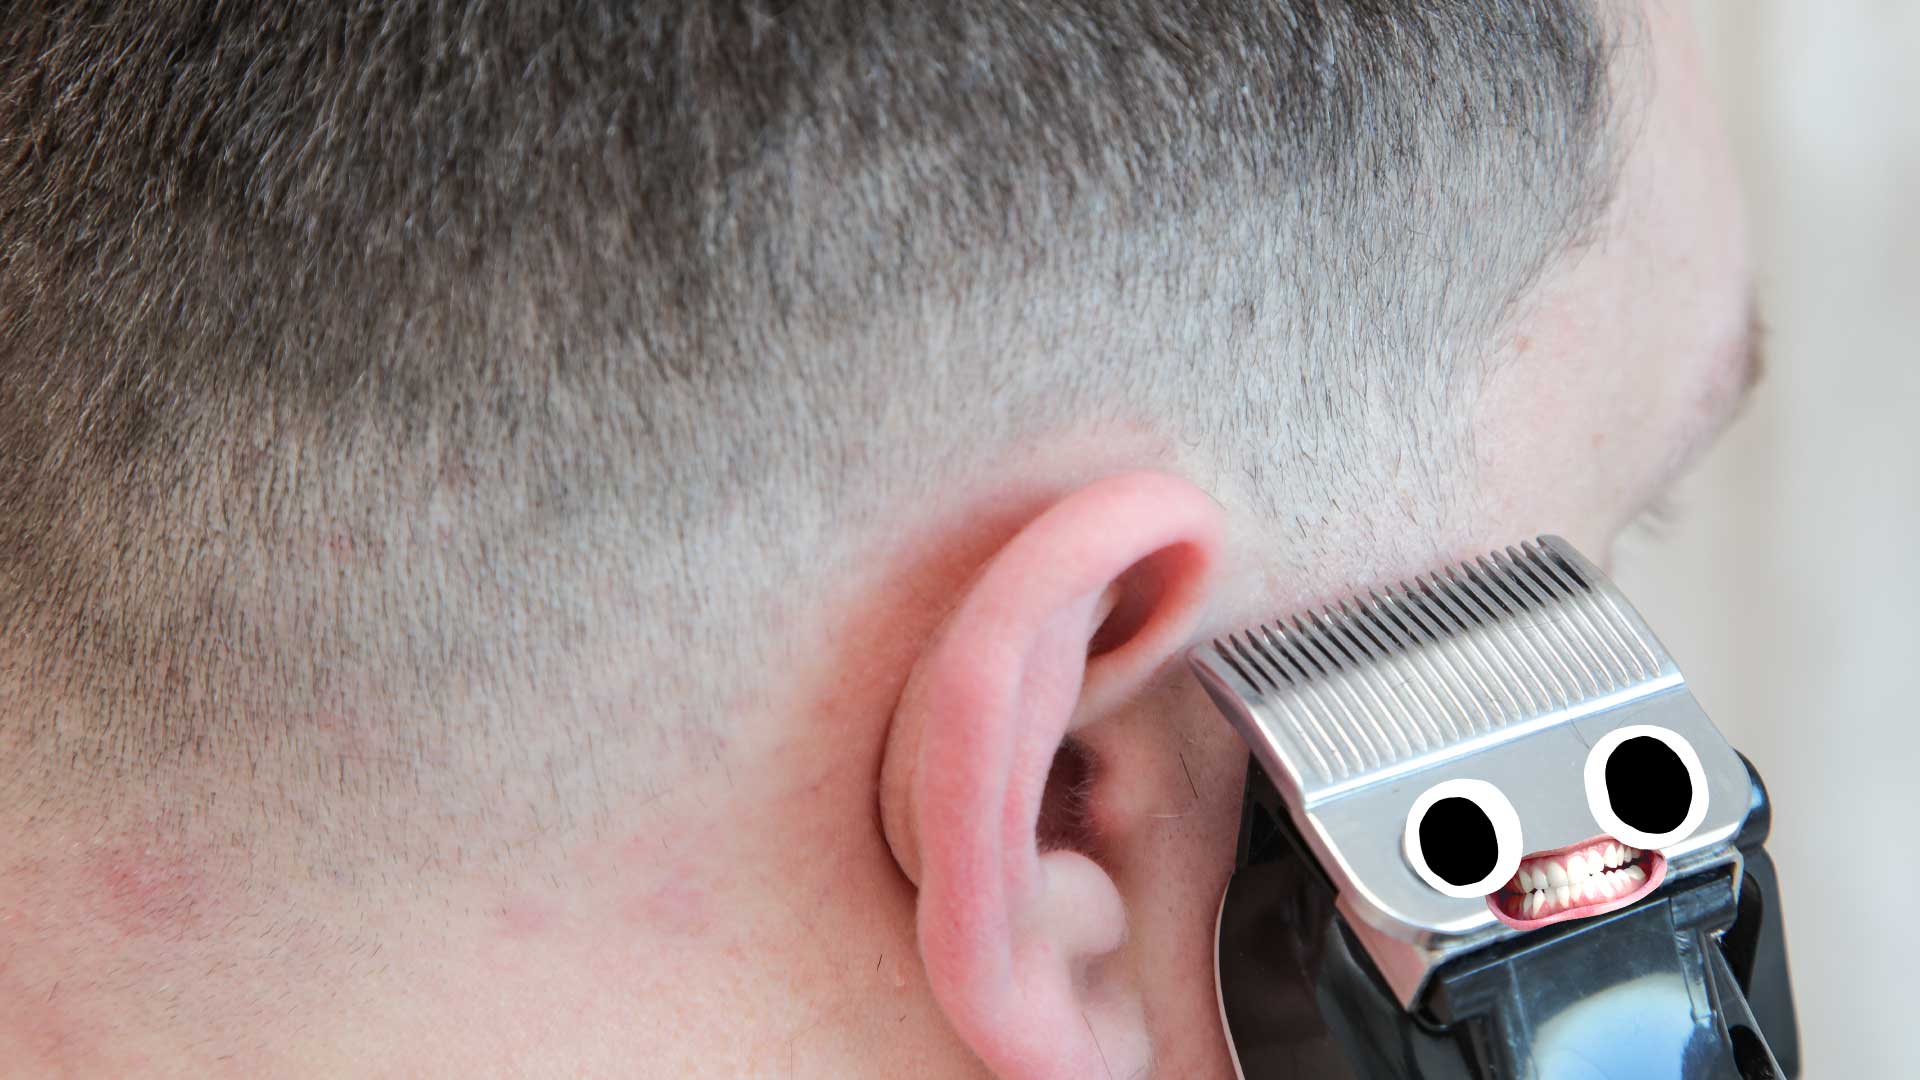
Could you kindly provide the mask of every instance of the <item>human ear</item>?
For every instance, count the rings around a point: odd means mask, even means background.
[[[992,1070],[1004,1077],[1133,1076],[1149,1068],[1152,1054],[1132,973],[1097,963],[1128,935],[1128,913],[1113,880],[1096,858],[1098,824],[1065,828],[1056,818],[1074,812],[1071,786],[1097,783],[1098,762],[1083,760],[1082,738],[1180,656],[1202,613],[1221,542],[1221,513],[1212,498],[1180,477],[1138,471],[1092,482],[1051,504],[996,552],[917,659],[892,720],[881,776],[881,820],[896,861],[917,888],[917,935],[929,985],[955,1031]]]

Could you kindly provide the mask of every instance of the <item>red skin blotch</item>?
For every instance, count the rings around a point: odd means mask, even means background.
[[[619,915],[622,921],[638,930],[660,937],[696,937],[704,935],[711,927],[712,918],[710,898],[706,890],[684,882],[671,881],[621,903]]]
[[[208,918],[208,880],[197,860],[187,854],[165,848],[124,844],[99,847],[86,855],[84,874],[89,881],[96,916],[123,936],[179,938],[203,929]]]
[[[511,941],[523,941],[539,936],[551,928],[556,923],[556,911],[550,903],[532,896],[518,896],[509,900],[495,912],[496,926],[501,936]]]

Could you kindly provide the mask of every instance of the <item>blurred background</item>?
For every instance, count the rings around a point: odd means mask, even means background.
[[[1636,532],[1619,547],[1618,579],[1678,660],[1710,716],[1762,772],[1776,807],[1770,850],[1779,865],[1807,1078],[1920,1077],[1920,905],[1920,662],[1920,320],[1920,3],[1909,0],[1693,0],[1708,66],[1746,183],[1768,326],[1768,373],[1749,411],[1682,487],[1679,516],[1658,535]]]

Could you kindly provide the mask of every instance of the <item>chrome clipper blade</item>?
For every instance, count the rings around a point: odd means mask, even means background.
[[[1432,970],[1449,956],[1525,930],[1496,917],[1485,898],[1447,895],[1418,873],[1403,842],[1410,810],[1422,794],[1445,780],[1472,779],[1498,787],[1517,812],[1525,853],[1549,852],[1607,835],[1587,797],[1589,754],[1611,730],[1650,724],[1679,735],[1697,752],[1706,810],[1690,833],[1658,849],[1666,875],[1682,875],[1740,857],[1732,843],[1748,813],[1749,776],[1744,765],[1696,702],[1676,664],[1615,586],[1563,539],[1543,537],[1311,612],[1239,631],[1194,649],[1189,660],[1214,701],[1236,727],[1284,803],[1287,814],[1338,894],[1337,905],[1403,1006],[1415,999]]]

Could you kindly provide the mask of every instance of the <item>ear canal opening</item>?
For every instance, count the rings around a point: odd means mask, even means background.
[[[1089,748],[1078,738],[1069,735],[1062,742],[1052,762],[1043,793],[1036,831],[1037,849],[1043,853],[1055,850],[1071,850],[1091,855],[1099,839],[1091,814],[1092,793],[1098,773],[1098,762]]]

